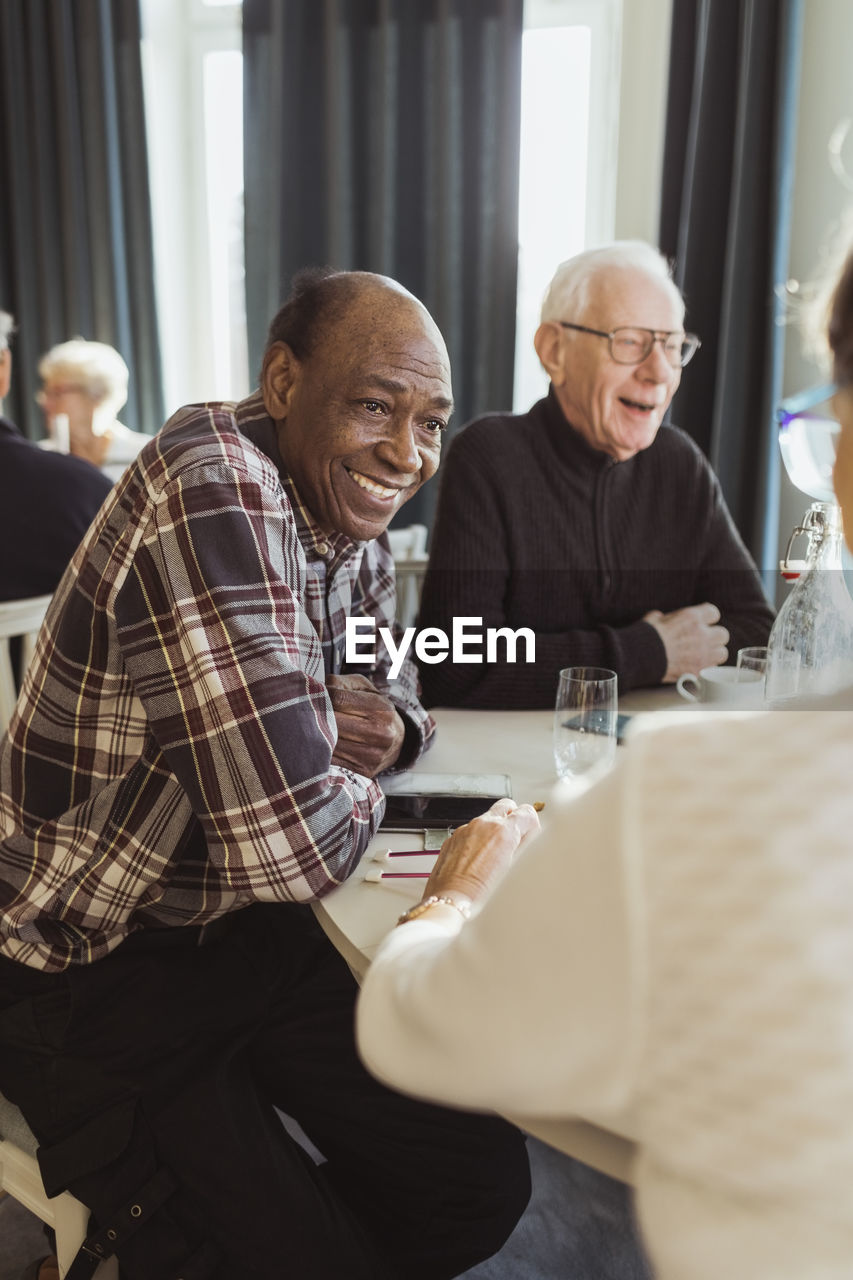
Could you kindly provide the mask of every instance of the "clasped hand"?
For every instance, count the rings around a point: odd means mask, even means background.
[[[728,656],[727,646],[729,631],[719,623],[720,611],[713,603],[706,603],[685,607],[665,614],[656,609],[649,612],[642,618],[656,629],[666,650],[667,666],[663,679],[663,683],[673,683],[682,674],[688,672],[698,673],[704,668],[724,664]]]
[[[372,778],[395,764],[402,748],[405,735],[405,727],[402,719],[388,696],[381,692],[364,675],[330,675],[327,679],[327,691],[331,700],[338,731],[338,739],[332,758],[333,763]]]

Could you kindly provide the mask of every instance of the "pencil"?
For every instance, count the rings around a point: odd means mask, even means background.
[[[415,856],[432,856],[437,857],[438,850],[413,849],[407,850],[393,850],[389,848],[384,850],[377,851],[371,858],[375,861],[383,861],[388,858]]]
[[[385,879],[410,878],[429,878],[431,872],[427,871],[391,872],[383,872],[376,868],[371,868],[366,873],[365,880],[371,882],[379,882]]]

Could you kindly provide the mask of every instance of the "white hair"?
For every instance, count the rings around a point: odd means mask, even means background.
[[[0,351],[5,350],[9,345],[8,341],[15,328],[14,317],[10,314],[0,310]]]
[[[127,366],[120,354],[110,345],[76,337],[50,349],[41,359],[38,366],[38,372],[44,381],[55,375],[69,375],[78,381],[88,395],[100,405],[108,406],[116,413],[127,401],[129,372]]]
[[[545,293],[541,310],[541,322],[575,319],[582,316],[588,304],[593,282],[600,273],[606,270],[640,270],[666,283],[684,316],[684,300],[672,277],[671,267],[667,260],[656,248],[641,240],[624,240],[584,251],[565,261],[558,267]]]

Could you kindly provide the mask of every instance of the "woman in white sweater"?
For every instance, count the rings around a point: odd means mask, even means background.
[[[659,1280],[849,1280],[853,1273],[853,716],[853,697],[848,691],[816,709],[762,714],[724,724],[716,720],[636,737],[610,775],[575,802],[548,801],[544,828],[510,867],[515,850],[538,825],[531,808],[505,801],[448,840],[425,891],[425,902],[386,939],[365,980],[358,1012],[359,1045],[369,1068],[395,1087],[437,1100],[499,1111],[612,1120],[638,1138],[634,1179],[640,1225]],[[833,295],[829,330],[842,428],[834,484],[848,531],[853,531],[853,255]]]

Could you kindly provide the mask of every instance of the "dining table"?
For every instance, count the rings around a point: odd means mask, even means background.
[[[585,789],[582,781],[557,782],[552,745],[554,712],[546,710],[512,711],[439,708],[432,711],[437,726],[433,743],[412,771],[415,781],[419,775],[453,775],[457,780],[467,776],[508,778],[510,795],[518,802],[543,803],[540,821],[545,828],[548,821],[547,797],[555,786]],[[421,898],[426,874],[434,864],[437,852],[424,849],[424,832],[392,833],[380,829],[349,879],[313,904],[317,918],[358,979],[362,977],[382,941],[406,909]],[[554,1117],[511,1115],[506,1118],[546,1143],[615,1178],[630,1183],[635,1139],[627,1117],[621,1124],[609,1116],[606,1124],[594,1116]],[[629,751],[632,735],[691,717],[730,714],[685,701],[671,685],[633,691],[619,699],[619,711],[628,718],[620,751]],[[409,851],[406,857],[387,858],[387,850]]]

